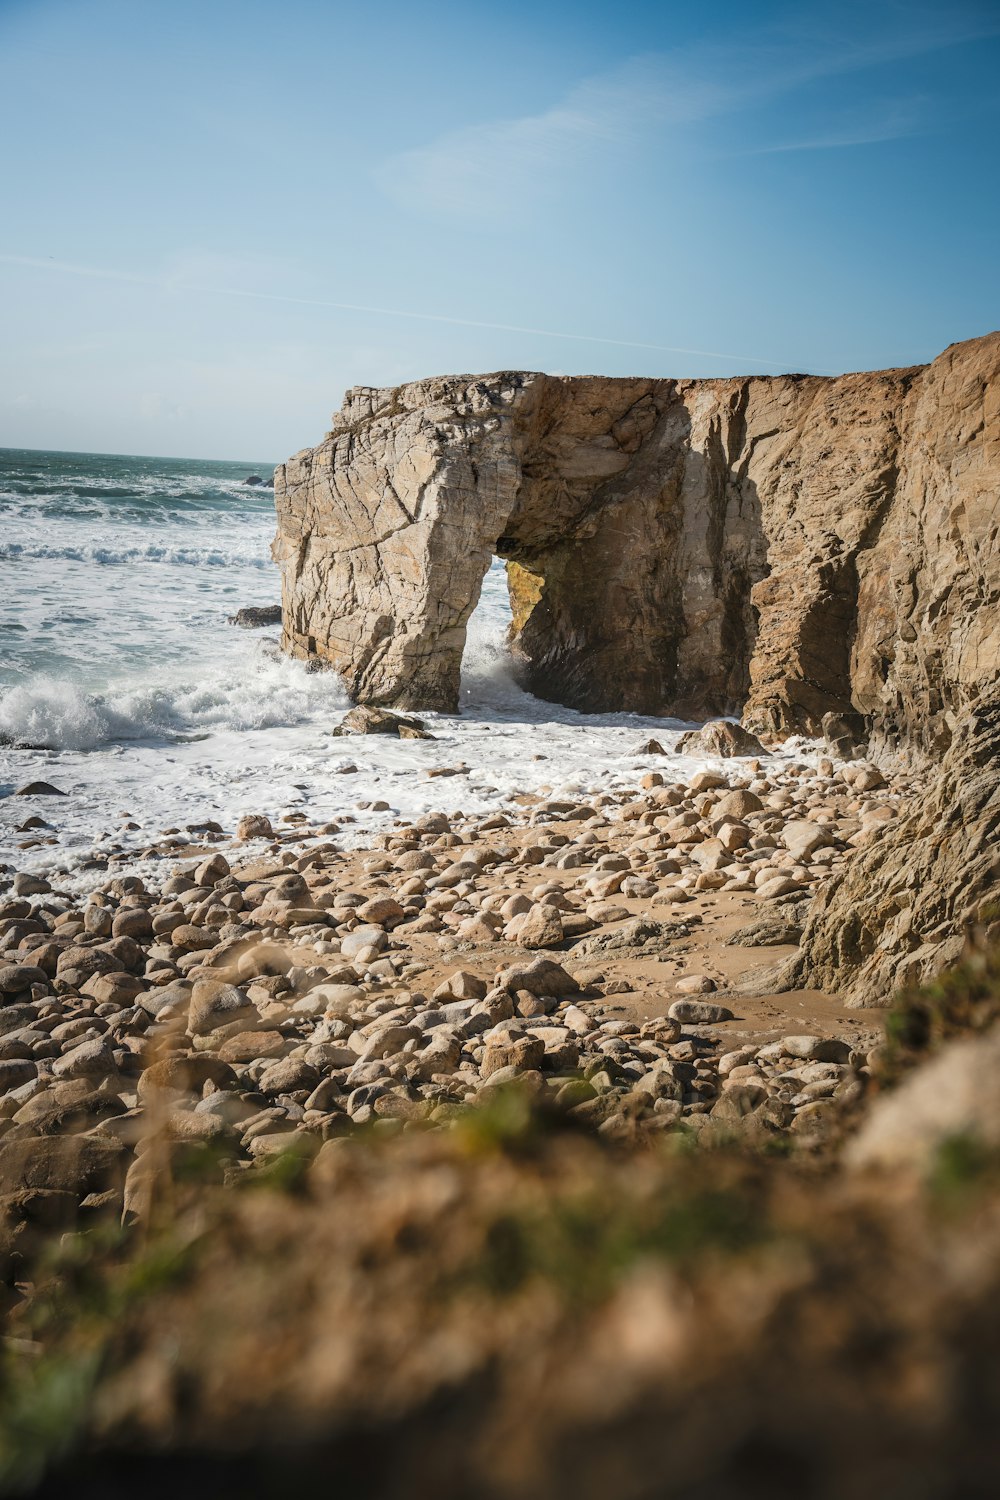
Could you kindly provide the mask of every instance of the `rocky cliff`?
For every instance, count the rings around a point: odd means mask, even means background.
[[[855,716],[878,746],[941,750],[983,685],[996,679],[1000,660],[998,501],[1000,490],[1000,334],[950,347],[929,366],[831,378],[792,376],[693,381],[559,377],[519,372],[425,380],[393,389],[352,389],[326,440],[277,469],[275,480],[286,650],[337,667],[360,702],[455,709],[466,626],[492,555],[507,558],[513,609],[512,646],[531,692],[578,708],[704,715],[737,711],[758,731],[816,733],[826,713]]]
[[[967,934],[976,927],[1000,943],[1000,690],[993,688],[971,708],[925,794],[905,816],[867,843],[836,878],[820,886],[810,907],[800,951],[777,982],[784,988],[808,988],[843,992],[852,1006],[886,1006],[899,989],[926,981],[960,956]]]

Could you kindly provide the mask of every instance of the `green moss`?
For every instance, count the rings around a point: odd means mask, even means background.
[[[928,1188],[935,1206],[940,1210],[951,1213],[966,1212],[1000,1187],[1000,1154],[973,1136],[960,1134],[948,1138],[939,1147],[928,1182]]]
[[[678,1265],[690,1264],[707,1254],[739,1255],[769,1237],[766,1214],[762,1212],[753,1191],[735,1182],[700,1187],[688,1181],[651,1199],[618,1198],[613,1204],[601,1192],[584,1192],[565,1197],[554,1193],[544,1206],[515,1207],[493,1220],[483,1238],[480,1257],[469,1273],[495,1296],[510,1296],[534,1279],[549,1281],[569,1300],[591,1303],[605,1298],[637,1263],[657,1258]]]
[[[963,961],[942,972],[933,982],[903,992],[887,1019],[884,1055],[879,1067],[880,1079],[891,1082],[908,1068],[951,1038],[987,1030],[1000,1018],[1000,946],[972,946]]]
[[[31,1352],[7,1352],[0,1377],[0,1494],[19,1494],[33,1489],[46,1471],[73,1450],[86,1428],[101,1361],[99,1349],[72,1355],[40,1356]]]

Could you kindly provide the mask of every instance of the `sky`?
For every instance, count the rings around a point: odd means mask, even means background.
[[[0,446],[276,461],[321,439],[346,387],[396,384],[431,374],[511,369],[674,377],[855,370],[926,362],[951,343],[1000,327],[1000,3],[996,0],[825,0],[821,3],[559,0],[380,0],[0,0],[2,199],[0,222]]]

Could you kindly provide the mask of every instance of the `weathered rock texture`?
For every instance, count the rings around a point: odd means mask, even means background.
[[[1000,489],[1000,334],[951,347],[929,366],[831,378],[792,376],[696,381],[555,377],[524,372],[431,379],[392,389],[353,388],[326,439],[275,472],[279,530],[274,553],[283,570],[285,649],[339,668],[357,700],[385,705],[455,709],[466,626],[492,555],[507,557],[513,610],[512,646],[532,692],[582,709],[660,711],[699,716],[738,711],[757,731],[816,733],[825,713],[862,714],[877,744],[942,749],[967,703],[997,674],[1000,650],[997,494]]]
[[[782,981],[785,988],[805,987],[842,992],[851,1006],[887,1006],[902,985],[927,980],[960,955],[968,928],[974,924],[996,924],[1000,899],[1000,691],[994,689],[969,712],[928,793],[912,811],[858,850],[839,877],[816,892],[804,930],[800,955],[793,959]]]

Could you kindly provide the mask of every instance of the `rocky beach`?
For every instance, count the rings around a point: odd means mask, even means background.
[[[501,375],[350,393],[328,439],[275,473],[283,609],[250,605],[249,627],[280,624],[299,692],[291,724],[267,723],[250,780],[196,769],[198,792],[164,828],[162,791],[139,814],[107,805],[99,746],[115,740],[135,797],[158,756],[197,768],[241,757],[222,733],[175,744],[149,719],[136,749],[108,717],[92,747],[6,735],[5,847],[0,899],[0,1185],[7,1417],[0,1420],[0,1473],[11,1487],[55,1495],[73,1467],[81,1493],[124,1494],[131,1483],[269,1492],[290,1433],[303,1484],[336,1461],[360,1494],[405,1495],[409,1463],[442,1495],[727,1495],[803,1473],[802,1494],[890,1494],[869,1465],[881,1431],[910,1446],[898,1471],[912,1482],[936,1421],[942,1462],[983,1473],[987,1421],[946,1386],[982,1378],[998,1239],[995,1080],[1000,799],[996,637],[999,336],[991,334],[918,369],[859,376],[677,384]],[[510,583],[509,660],[496,640],[470,678],[462,653],[484,580]],[[282,734],[309,763],[305,779],[281,764]],[[716,1446],[705,1415],[717,1408],[727,1437]]]

